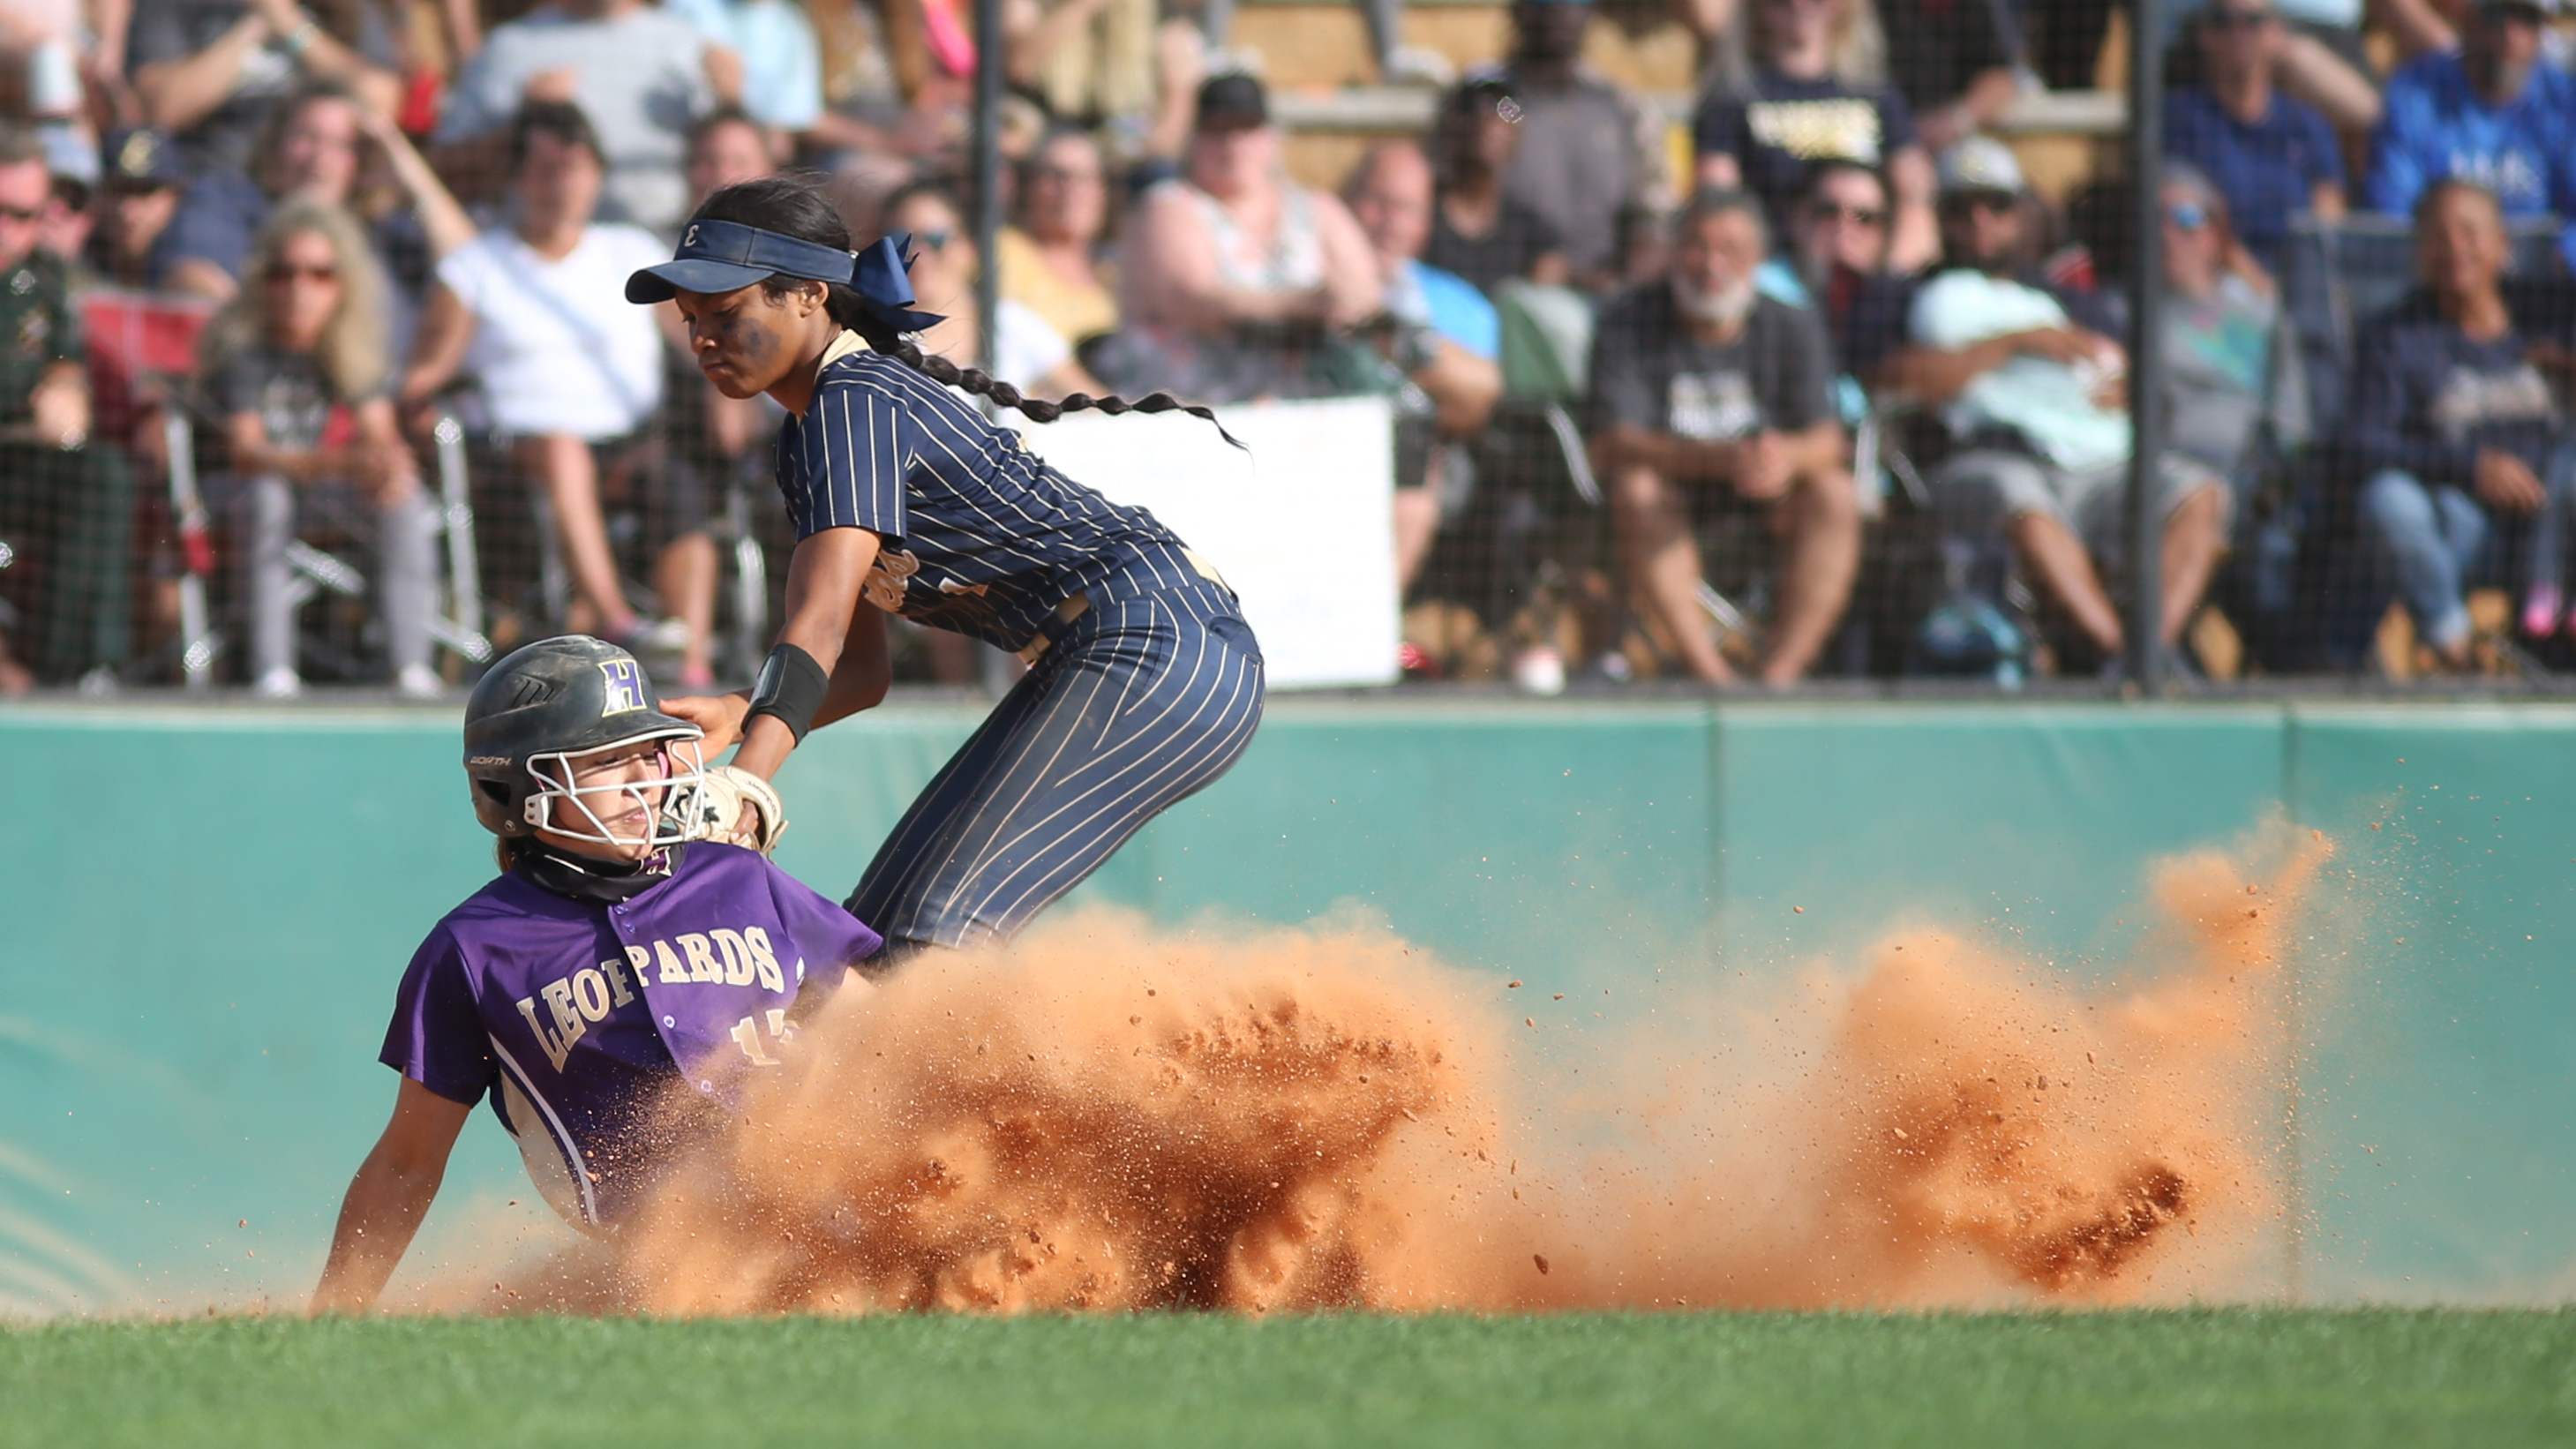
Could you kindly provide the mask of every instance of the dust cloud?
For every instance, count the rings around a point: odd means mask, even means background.
[[[2148,882],[2153,924],[2119,987],[2089,993],[2012,944],[1932,928],[1891,930],[1847,965],[1820,961],[1785,983],[1664,989],[1651,1015],[1591,1018],[1612,963],[1565,962],[1565,981],[1504,982],[1444,965],[1387,933],[1356,927],[1181,934],[1099,910],[1047,923],[1001,951],[918,961],[870,992],[849,991],[804,1027],[793,1062],[758,1077],[738,1127],[693,1155],[615,1238],[566,1251],[487,1296],[483,1306],[699,1314],[916,1310],[1502,1310],[1629,1306],[1905,1306],[2162,1301],[2253,1293],[2296,1214],[2283,1195],[2284,943],[2327,842],[2276,828],[2239,849],[2163,861]]]

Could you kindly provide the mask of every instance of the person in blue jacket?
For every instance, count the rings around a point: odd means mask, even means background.
[[[2576,78],[2543,61],[2542,30],[2561,0],[2485,0],[2469,13],[2458,52],[2424,56],[2398,69],[2386,86],[2384,115],[2373,142],[2367,197],[2370,209],[2393,216],[2412,216],[2427,187],[2453,178],[2474,183],[2494,195],[2506,217],[2553,215],[2576,223]],[[2561,238],[2561,252],[2576,266],[2576,224]]]

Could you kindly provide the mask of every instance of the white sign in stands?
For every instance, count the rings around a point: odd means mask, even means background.
[[[1230,448],[1205,421],[1180,413],[1112,417],[1080,412],[1041,426],[1003,409],[1000,421],[1018,426],[1034,451],[1072,478],[1120,502],[1145,506],[1226,575],[1262,645],[1271,688],[1388,684],[1396,678],[1399,622],[1392,529],[1392,413],[1382,398],[1228,405],[1217,410],[1226,429],[1242,440],[1249,452]]]

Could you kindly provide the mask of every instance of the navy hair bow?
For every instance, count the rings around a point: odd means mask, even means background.
[[[892,233],[857,253],[850,283],[871,315],[903,332],[924,332],[946,319],[942,315],[911,310],[917,298],[908,276],[911,239],[909,233]]]
[[[868,315],[900,332],[923,332],[945,320],[941,315],[912,310],[916,297],[907,275],[910,236],[894,233],[855,253],[741,223],[707,220],[687,223],[673,261],[637,270],[628,280],[625,291],[628,301],[646,305],[670,300],[680,289],[711,295],[729,292],[777,275],[847,285],[858,293]]]

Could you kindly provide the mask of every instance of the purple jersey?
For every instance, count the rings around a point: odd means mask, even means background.
[[[419,948],[405,974],[380,1059],[440,1096],[472,1106],[491,1090],[495,1113],[513,1135],[540,1190],[566,1219],[584,1228],[612,1225],[641,1200],[659,1142],[647,1139],[655,1104],[676,1077],[686,1076],[713,1118],[732,1105],[744,1072],[776,1063],[801,986],[836,989],[847,967],[881,945],[878,934],[755,853],[726,844],[698,843],[684,847],[671,878],[617,904],[592,904],[556,895],[513,873],[497,878],[442,919]]]

